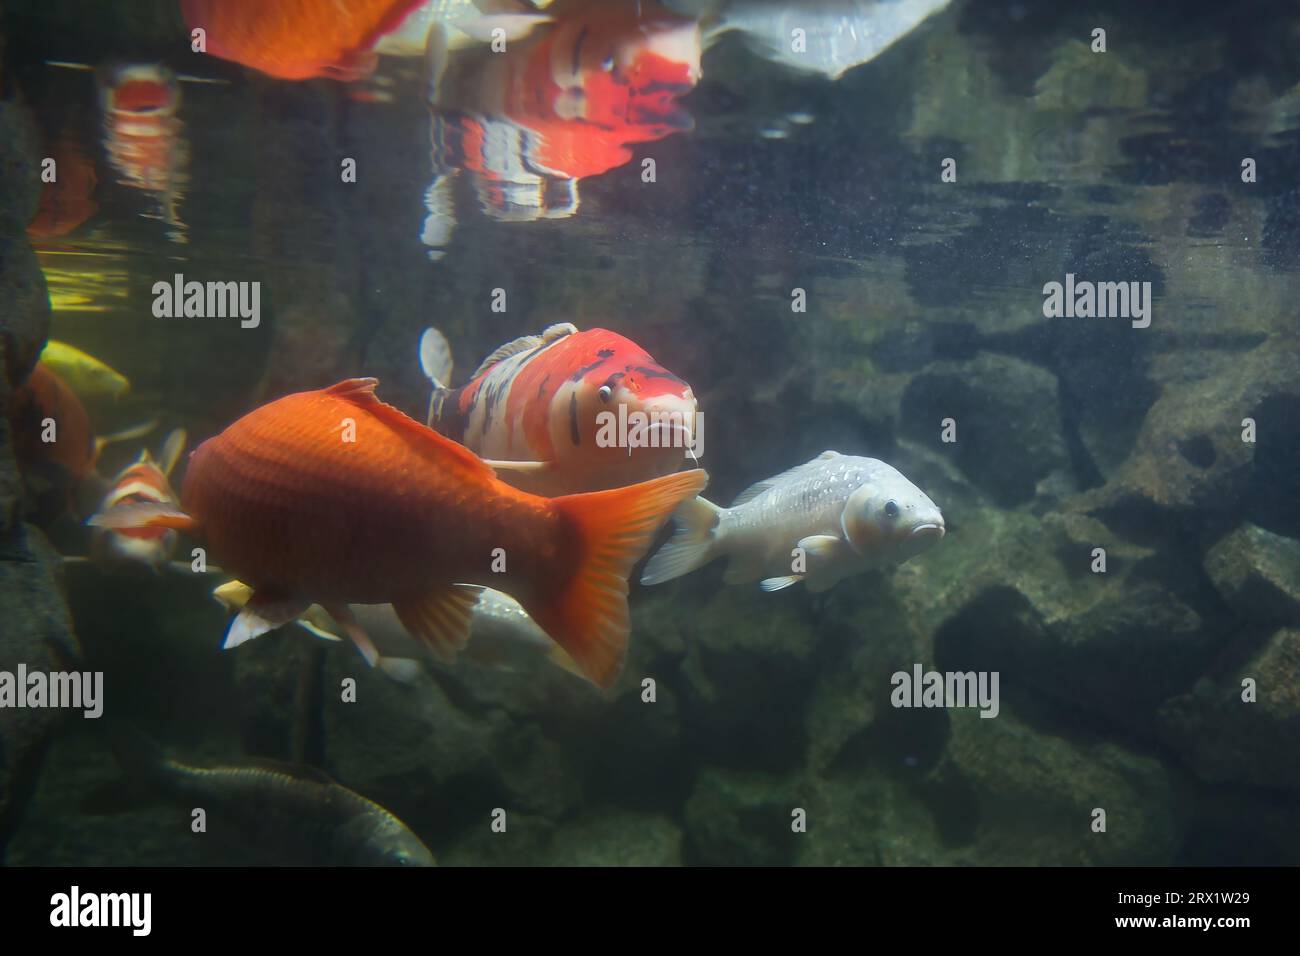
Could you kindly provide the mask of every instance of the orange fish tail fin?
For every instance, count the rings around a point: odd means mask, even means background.
[[[526,608],[535,621],[569,654],[583,675],[602,688],[610,688],[623,670],[629,629],[628,576],[653,542],[655,534],[681,502],[698,494],[709,480],[705,471],[696,469],[617,489],[557,498],[552,501],[573,533],[577,550],[568,579],[556,589],[548,592]]]

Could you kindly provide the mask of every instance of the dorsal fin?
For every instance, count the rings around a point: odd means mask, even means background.
[[[531,335],[523,336],[500,346],[487,356],[471,376],[471,381],[479,377],[497,363],[513,355],[544,345],[577,332],[577,328],[570,323],[558,323],[547,327],[540,335]]]
[[[842,456],[838,452],[827,450],[815,458],[778,474],[758,482],[745,489],[732,503],[729,507],[736,508],[752,500],[779,483],[787,481],[799,476],[801,472],[829,459]]]
[[[349,402],[379,418],[396,431],[414,440],[425,444],[468,470],[470,476],[482,478],[495,478],[495,471],[470,450],[409,417],[400,410],[381,401],[374,393],[379,381],[372,377],[346,380],[324,390],[325,393]]]

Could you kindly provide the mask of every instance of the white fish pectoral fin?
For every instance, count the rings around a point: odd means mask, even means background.
[[[511,471],[523,473],[540,473],[548,471],[554,467],[554,463],[547,461],[518,461],[483,459],[484,463],[496,471]]]
[[[223,650],[233,649],[268,632],[291,622],[308,609],[310,603],[299,599],[261,599],[255,593],[230,625],[222,645]]]
[[[763,579],[760,583],[761,589],[766,592],[773,592],[785,589],[803,580],[804,575],[793,575]]]
[[[848,558],[847,550],[842,539],[834,535],[810,535],[799,540],[796,546],[804,551],[809,560],[822,564]]]

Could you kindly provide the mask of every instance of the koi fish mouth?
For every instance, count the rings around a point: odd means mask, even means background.
[[[943,538],[946,532],[945,526],[940,523],[928,523],[914,527],[909,534],[909,538],[913,540],[926,540],[933,539],[937,541]]]

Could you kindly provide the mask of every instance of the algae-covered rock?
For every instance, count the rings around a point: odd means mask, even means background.
[[[809,595],[796,588],[777,594],[765,594],[756,586],[721,586],[706,606],[691,616],[683,627],[687,648],[681,693],[684,731],[696,751],[724,763],[753,763],[773,767],[797,763],[804,741],[798,717],[816,671],[814,652],[822,635],[810,620]]]
[[[557,828],[546,856],[546,864],[557,866],[626,866],[655,867],[678,866],[682,864],[682,831],[672,820],[664,816],[612,808],[587,807],[581,815]]]
[[[782,865],[794,862],[800,836],[792,828],[794,810],[804,806],[812,794],[797,777],[712,768],[700,772],[685,808],[688,861],[705,865]]]
[[[1167,558],[1122,540],[1096,520],[1054,512],[1041,519],[1025,513],[975,507],[930,553],[901,567],[894,580],[908,613],[933,646],[933,660],[943,669],[1000,670],[1003,693],[1014,697],[1030,693],[1127,721],[1152,711],[1159,702],[1189,685],[1211,657],[1218,639],[1189,600],[1196,578],[1180,579]],[[1097,550],[1105,551],[1105,572],[1099,571]]]
[[[22,485],[13,456],[13,442],[7,421],[0,419],[0,607],[4,622],[0,635],[0,670],[14,672],[20,663],[39,671],[61,670],[74,665],[80,654],[59,582],[61,560],[38,529],[18,523],[22,508]],[[23,231],[35,210],[39,194],[33,138],[27,113],[11,101],[0,102],[0,177],[7,187],[0,194],[0,329],[3,374],[0,378],[0,408],[7,407],[12,390],[26,380],[46,340],[49,317],[49,302],[44,277]],[[65,714],[59,710],[43,708],[6,708],[0,711],[0,859],[33,784],[46,744]]]
[[[930,809],[912,786],[897,777],[880,773],[833,776],[816,780],[807,802],[807,831],[797,836],[798,864],[808,866],[923,866],[944,864],[948,853],[941,831]]]
[[[62,562],[38,529],[21,524],[0,537],[0,608],[4,609],[4,625],[0,632],[0,670],[13,674],[21,663],[30,671],[50,672],[75,668],[81,654],[58,580]],[[0,854],[17,824],[24,803],[33,784],[47,743],[70,712],[54,708],[0,707]]]
[[[1206,376],[1170,380],[1146,415],[1131,455],[1105,485],[1084,494],[1077,506],[1102,515],[1140,510],[1211,515],[1238,512],[1251,481],[1257,441],[1248,439],[1248,418],[1274,442],[1295,441],[1295,425],[1285,418],[1261,415],[1274,401],[1300,402],[1300,344],[1281,336],[1243,354],[1202,366]]]
[[[1114,743],[1085,743],[1032,729],[1005,706],[996,718],[985,719],[975,710],[951,710],[951,734],[944,759],[930,774],[937,798],[950,791],[968,806],[970,837],[962,856],[986,865],[1155,865],[1172,862],[1181,838],[1181,824],[1174,797],[1174,781],[1158,760],[1137,754]],[[1097,831],[1098,810],[1104,811],[1105,832]]]
[[[909,437],[938,447],[951,449],[955,462],[980,489],[1000,504],[1013,505],[1032,498],[1036,482],[1067,463],[1067,454],[1063,435],[1056,377],[1043,368],[1018,359],[984,352],[968,362],[936,362],[914,376],[902,400],[902,428]],[[939,442],[947,418],[955,424],[955,441],[945,445]]]
[[[1221,539],[1206,553],[1205,568],[1215,586],[1234,609],[1247,618],[1300,623],[1300,541],[1270,532],[1246,523]]]
[[[1285,627],[1273,633],[1248,660],[1224,674],[1200,680],[1190,692],[1168,700],[1159,711],[1161,736],[1202,779],[1217,783],[1247,784],[1275,788],[1300,789],[1300,765],[1294,757],[1300,750],[1300,630]]]
[[[552,820],[503,807],[490,807],[477,814],[449,843],[433,845],[434,852],[440,866],[448,867],[469,866],[537,866],[549,863],[549,848],[558,825]],[[499,823],[493,828],[494,821],[504,821],[504,830]],[[504,818],[493,811],[505,810]]]

